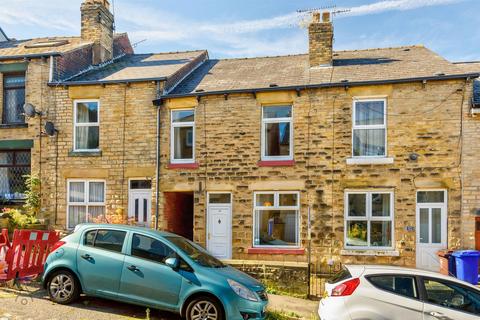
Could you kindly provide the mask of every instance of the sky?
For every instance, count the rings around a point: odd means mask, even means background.
[[[334,16],[335,39],[334,50],[348,50],[423,44],[451,61],[465,61],[480,60],[480,0],[268,0],[109,0],[114,6],[117,32],[128,32],[132,43],[137,43],[135,49],[136,53],[167,52],[200,49],[208,49],[211,58],[249,57],[305,53],[308,49],[307,27],[310,14],[296,12],[300,10],[335,6],[336,11],[350,10]],[[83,0],[0,0],[0,26],[9,37],[19,39],[50,36],[80,35],[80,5]]]

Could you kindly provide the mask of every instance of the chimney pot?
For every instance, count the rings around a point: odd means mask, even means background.
[[[326,11],[322,13],[322,21],[325,23],[330,22],[330,17],[331,15],[329,11]]]
[[[315,12],[314,11],[313,16],[312,22],[315,23],[319,23],[320,21],[320,14],[319,12]]]

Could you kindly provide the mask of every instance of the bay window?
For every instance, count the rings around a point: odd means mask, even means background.
[[[74,102],[74,151],[99,151],[99,101],[83,101],[79,100]]]
[[[345,194],[345,248],[369,249],[388,248],[393,248],[394,217],[393,210],[393,192],[389,191],[350,191]]]
[[[70,229],[74,228],[77,224],[91,222],[95,219],[105,214],[105,182],[98,180],[70,180],[68,183],[68,199],[67,208],[68,212],[67,217],[67,228]]]
[[[25,176],[30,174],[31,170],[31,154],[30,150],[18,150],[16,151],[0,151],[0,200],[6,202],[25,199],[26,184],[25,183],[26,178]]]
[[[17,74],[13,75],[5,75],[3,78],[3,111],[2,124],[25,124],[25,118],[23,114],[23,107],[25,103],[25,74]]]
[[[195,154],[195,111],[192,109],[188,110],[171,110],[171,163],[193,163]]]
[[[264,106],[262,109],[262,144],[261,148],[262,160],[293,160],[293,146],[292,142],[293,138],[292,117],[292,106]]]
[[[353,106],[353,131],[352,135],[353,139],[352,143],[353,155],[355,157],[386,157],[386,102],[385,98],[380,100],[355,100]]]
[[[254,194],[254,247],[299,247],[299,192],[259,192]]]

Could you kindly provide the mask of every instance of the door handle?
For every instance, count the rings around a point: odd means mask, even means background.
[[[93,258],[88,254],[83,254],[82,256],[81,254],[81,258],[86,259],[84,260],[89,260]]]
[[[129,270],[134,272],[141,271],[134,265],[132,265],[126,268],[129,269]]]
[[[445,317],[443,314],[438,312],[432,311],[427,314],[435,318],[440,319],[446,319],[444,320],[450,319],[449,317]]]

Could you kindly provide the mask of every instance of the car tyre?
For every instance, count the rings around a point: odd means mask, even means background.
[[[188,305],[186,311],[186,320],[202,319],[207,320],[225,320],[223,308],[217,299],[206,296],[193,299]]]
[[[74,275],[70,272],[66,270],[61,270],[53,273],[50,277],[47,286],[47,290],[51,300],[59,304],[69,304],[75,301],[79,298],[80,294],[80,285],[78,281]]]

